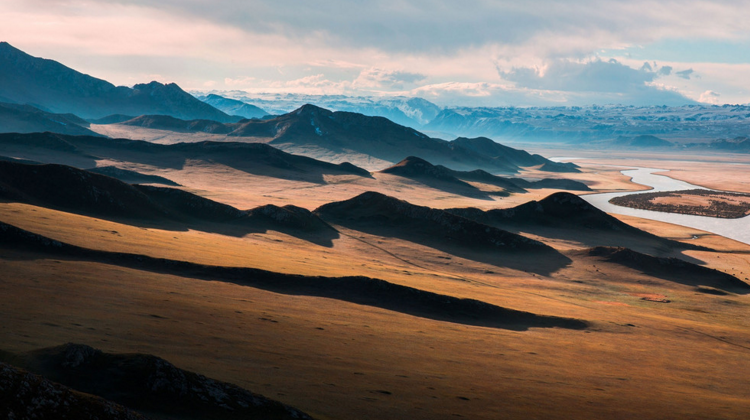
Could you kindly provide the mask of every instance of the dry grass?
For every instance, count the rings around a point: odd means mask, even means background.
[[[61,259],[9,249],[0,253],[0,342],[5,350],[20,351],[78,341],[111,352],[143,352],[161,356],[184,368],[239,385],[302,409],[321,419],[356,419],[529,418],[624,419],[745,418],[750,409],[750,330],[750,295],[717,296],[697,292],[694,288],[643,274],[639,271],[576,252],[585,238],[541,239],[569,255],[573,263],[547,276],[459,257],[406,241],[343,229],[330,248],[272,231],[238,238],[205,232],[144,228],[15,203],[0,203],[0,220],[75,245],[216,265],[257,267],[275,271],[313,275],[365,275],[436,292],[474,299],[540,314],[580,318],[593,323],[587,331],[540,329],[518,332],[441,322],[325,298],[284,295],[237,285],[137,270],[86,261]],[[375,179],[339,179],[325,186],[253,176],[231,170],[190,165],[169,175],[151,170],[217,200],[245,208],[261,204],[295,204],[310,208],[371,189],[431,207],[507,207],[544,196],[550,191],[536,191],[490,202],[451,195],[391,175],[377,174]],[[689,257],[742,278],[750,271],[750,246],[682,227],[620,216],[621,220],[659,235],[711,247],[721,252],[687,251]],[[601,190],[634,189],[616,169],[591,167],[577,177],[594,181]],[[642,297],[659,295],[672,303],[645,301]]]

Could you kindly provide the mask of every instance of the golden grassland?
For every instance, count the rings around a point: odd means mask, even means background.
[[[502,267],[502,259],[459,257],[413,242],[343,229],[330,248],[274,231],[238,237],[217,234],[207,225],[189,231],[177,226],[143,227],[15,203],[0,203],[0,221],[58,240],[85,247],[216,265],[256,267],[279,272],[326,276],[363,275],[427,290],[540,314],[577,318],[591,322],[588,330],[542,329],[515,331],[442,322],[328,298],[281,294],[239,285],[152,272],[72,258],[66,259],[19,250],[4,250],[0,257],[0,340],[4,350],[22,351],[69,342],[88,344],[109,352],[140,352],[158,355],[183,368],[236,384],[291,405],[322,419],[563,418],[646,418],[657,419],[714,418],[745,419],[750,411],[750,297],[744,294],[713,295],[582,253],[586,237],[538,238],[566,254],[573,262],[549,275],[538,274],[545,261],[528,261],[528,271]],[[417,183],[377,173],[374,180],[341,180],[335,184],[318,185],[226,172],[210,177],[211,167],[188,167],[170,178],[207,197],[243,208],[270,203],[299,205],[310,209],[372,189],[418,204],[436,207],[506,207],[546,196],[550,191],[534,191],[488,202],[421,186]],[[750,246],[692,229],[624,216],[620,220],[658,235],[710,247],[719,252],[683,251],[684,256],[743,279],[750,271]],[[612,168],[589,166],[578,178],[597,182],[601,190],[638,189]],[[670,303],[647,301],[644,297],[667,299]]]

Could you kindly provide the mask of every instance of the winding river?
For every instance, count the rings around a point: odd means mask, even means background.
[[[614,205],[608,202],[611,198],[633,194],[632,192],[605,193],[580,196],[598,208],[608,213],[632,216],[674,224],[697,229],[717,234],[750,245],[750,216],[737,219],[728,219],[680,214],[661,212],[631,208]],[[708,189],[685,182],[673,179],[663,175],[654,174],[654,172],[666,171],[662,169],[646,168],[636,168],[620,171],[625,175],[632,178],[632,182],[653,188],[649,192],[670,191],[692,189]]]

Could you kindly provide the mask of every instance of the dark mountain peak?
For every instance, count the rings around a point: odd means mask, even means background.
[[[317,115],[321,115],[328,116],[333,115],[333,112],[324,108],[311,104],[306,104],[286,115],[312,116]]]
[[[505,210],[492,210],[491,212],[501,212],[512,218],[535,218],[552,219],[569,222],[578,221],[582,222],[589,227],[607,228],[615,230],[621,230],[629,226],[593,206],[577,195],[566,192],[556,192],[539,201],[531,201],[520,205],[514,208]]]
[[[281,207],[271,204],[261,206],[248,211],[248,214],[251,218],[259,216],[265,218],[273,223],[287,228],[311,231],[326,229],[332,230],[333,228],[310,211],[306,209],[292,205],[286,205]]]
[[[588,212],[602,212],[579,196],[568,192],[556,192],[539,201],[539,203],[546,212],[556,212],[562,214]]]
[[[409,156],[395,165],[380,171],[381,172],[407,177],[427,177],[443,181],[465,184],[453,175],[453,171],[441,165],[434,165],[424,159],[414,156]]]
[[[325,204],[314,211],[325,220],[330,217],[343,225],[354,223],[361,228],[373,228],[374,221],[379,228],[398,228],[401,235],[409,236],[407,231],[427,233],[434,240],[440,240],[472,247],[479,246],[509,250],[519,250],[553,252],[552,248],[540,242],[468,219],[443,210],[420,206],[379,193],[370,191],[345,201]]]

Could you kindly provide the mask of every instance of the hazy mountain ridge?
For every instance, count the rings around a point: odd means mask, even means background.
[[[729,138],[746,135],[747,122],[750,118],[750,105],[722,105],[647,106],[595,105],[586,107],[506,107],[500,108],[472,107],[460,107],[445,109],[426,125],[425,129],[467,136],[486,136],[494,138],[521,141],[551,141],[572,142],[615,139],[621,136],[630,137],[652,135],[676,143],[701,142],[722,137]]]
[[[197,97],[210,103],[206,98],[213,94],[219,96],[236,100],[259,107],[274,115],[286,114],[306,104],[311,104],[334,111],[341,111],[359,113],[369,116],[377,116],[387,118],[395,123],[418,129],[422,127],[438,115],[442,108],[422,98],[397,96],[393,97],[376,97],[333,95],[316,95],[289,93],[283,94],[252,94],[242,91],[213,91],[209,92],[191,91]]]
[[[173,83],[165,84],[154,82],[143,84],[137,84],[131,88],[114,85],[106,81],[78,72],[55,61],[34,57],[15,48],[6,42],[0,42],[0,96],[9,102],[31,105],[45,111],[56,113],[72,113],[84,118],[99,118],[114,114],[140,115],[145,114],[161,114],[190,119],[210,119],[222,122],[236,121],[237,117],[232,117],[205,103],[198,100]]]

